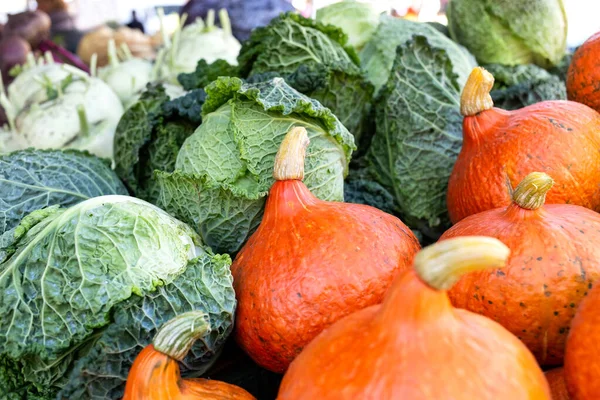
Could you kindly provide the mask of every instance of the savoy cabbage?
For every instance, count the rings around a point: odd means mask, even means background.
[[[43,150],[27,149],[0,156],[0,234],[15,227],[23,217],[33,211],[53,205],[58,205],[67,207],[93,197],[114,194],[127,194],[127,191],[117,176],[111,169],[107,162],[88,153],[75,150]]]
[[[50,207],[28,214],[16,228],[6,232],[0,239],[0,365],[13,364],[0,371],[0,386],[12,387],[12,394],[40,392],[41,388],[54,394],[63,389],[65,398],[91,399],[96,398],[116,398],[121,395],[128,370],[137,351],[149,343],[158,326],[170,318],[193,308],[206,311],[210,316],[211,331],[197,345],[187,364],[189,368],[201,371],[219,350],[232,327],[235,299],[229,267],[231,261],[229,256],[214,255],[190,228],[153,205],[132,197],[114,195],[95,197],[68,208]]]
[[[269,81],[251,84],[245,83],[240,78],[221,77],[207,87],[207,97],[203,107],[203,123],[186,139],[177,156],[174,173],[156,171],[153,179],[159,187],[151,201],[196,229],[206,243],[219,252],[236,253],[261,220],[266,194],[273,182],[272,171],[275,155],[284,136],[293,125],[306,127],[312,144],[307,152],[305,184],[321,199],[343,201],[343,182],[352,153],[355,148],[353,137],[328,108],[323,107],[320,103],[301,94],[286,84],[282,78],[274,78]]]

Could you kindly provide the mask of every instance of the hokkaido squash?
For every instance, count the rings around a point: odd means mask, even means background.
[[[315,197],[303,183],[305,150],[309,142],[305,128],[295,127],[287,133],[276,156],[274,171],[275,182],[270,189],[261,223],[236,257],[231,267],[238,303],[234,335],[241,348],[259,365],[274,372],[283,372],[303,347],[327,326],[351,312],[381,302],[395,275],[401,270],[409,268],[416,252],[420,247],[416,237],[399,219],[372,207],[356,204],[322,201]]]
[[[572,322],[570,332],[567,340],[564,369],[565,380],[570,397],[574,400],[595,400],[599,398],[600,392],[600,286],[596,286],[581,303]]]
[[[455,223],[468,216],[482,211],[510,205],[510,192],[529,172],[538,171],[550,174],[556,182],[555,188],[548,196],[548,203],[580,205],[595,210],[600,210],[600,114],[583,104],[569,101],[544,101],[513,111],[506,111],[495,107],[489,94],[494,82],[494,77],[482,68],[478,67],[471,72],[461,96],[461,112],[464,116],[463,125],[463,145],[449,179],[447,195],[447,206],[451,221]]]
[[[570,398],[566,386],[564,376],[564,368],[560,367],[545,372],[545,376],[548,382],[552,396],[552,400],[569,400]]]
[[[492,320],[465,310],[453,308],[445,291],[466,272],[502,267],[509,254],[509,249],[497,239],[483,237],[463,237],[437,243],[425,248],[415,257],[414,268],[400,273],[382,303],[356,312],[340,320],[325,330],[310,343],[291,364],[283,379],[278,396],[278,400],[317,399],[321,400],[372,399],[382,400],[403,399],[436,400],[442,399],[465,400],[534,400],[550,399],[550,391],[543,373],[530,352],[514,335]]]
[[[210,328],[207,315],[199,311],[192,311],[180,315],[165,323],[154,338],[153,343],[145,347],[135,359],[128,376],[123,400],[256,400],[253,396],[239,387],[223,382],[197,378],[191,379],[182,379],[178,362],[183,360],[195,341],[199,338],[204,336]]]
[[[597,32],[583,43],[575,52],[568,69],[566,83],[568,99],[584,104],[600,112],[600,32]]]
[[[448,292],[453,305],[484,315],[498,322],[522,340],[536,357],[541,365],[563,365],[564,349],[570,324],[577,307],[592,285],[600,276],[600,215],[588,209],[576,205],[552,204],[544,205],[544,200],[553,185],[552,179],[545,173],[530,173],[517,187],[512,196],[513,203],[507,207],[490,210],[470,216],[459,222],[443,234],[440,240],[461,236],[480,235],[498,238],[511,249],[511,256],[506,268],[497,271],[489,270],[466,275]]]

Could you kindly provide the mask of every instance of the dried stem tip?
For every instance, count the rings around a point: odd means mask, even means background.
[[[438,242],[423,249],[415,256],[414,268],[420,278],[433,289],[440,290],[449,290],[463,275],[472,272],[504,267],[509,256],[510,252],[509,248],[498,239],[482,236],[464,236]]]
[[[492,108],[494,104],[490,94],[492,88],[494,83],[494,78],[491,73],[480,67],[476,67],[472,71],[462,91],[460,106],[462,116],[473,116],[481,112]]]
[[[183,360],[196,340],[200,338],[211,330],[207,314],[200,311],[191,311],[179,315],[164,323],[156,335],[153,341],[154,348],[158,351],[174,359],[179,361]]]
[[[273,176],[276,180],[303,180],[304,176],[304,165],[307,145],[310,143],[305,127],[293,127],[286,135],[281,144],[275,158],[275,162]]]
[[[513,193],[512,199],[515,204],[524,209],[535,210],[543,206],[545,202],[547,192],[551,189],[554,183],[553,179],[545,173],[537,172],[533,172],[528,175],[518,184]]]

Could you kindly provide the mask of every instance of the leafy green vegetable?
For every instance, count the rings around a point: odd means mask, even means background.
[[[0,156],[0,234],[15,227],[23,217],[33,211],[52,205],[69,206],[92,197],[113,194],[127,194],[126,190],[115,173],[110,168],[108,163],[86,152],[71,150],[62,151],[54,150],[38,150],[28,149]]]
[[[452,71],[457,77],[457,82],[462,89],[471,71],[476,65],[476,61],[468,51],[441,33],[435,28],[429,24],[416,22],[382,15],[380,23],[374,35],[360,53],[361,64],[377,92],[387,81],[395,59],[397,46],[403,45],[416,35],[425,36],[429,44],[432,48],[444,50],[451,61]]]
[[[122,393],[124,380],[138,347],[148,344],[157,327],[172,316],[193,309],[205,309],[210,314],[212,330],[198,345],[188,364],[189,368],[202,370],[218,351],[231,329],[235,304],[228,256],[216,256],[202,246],[200,239],[189,227],[149,203],[127,196],[103,196],[90,199],[66,209],[55,207],[36,211],[24,219],[23,224],[3,235],[0,242],[0,360],[10,361],[17,372],[0,378],[24,387],[16,390],[31,390],[30,386],[58,390],[62,387],[76,399],[96,398],[99,393],[115,395]]]
[[[156,190],[152,176],[154,169],[169,172],[174,170],[176,157],[183,142],[201,122],[201,109],[207,94],[201,89],[192,90],[183,96],[172,100],[167,96],[163,87],[159,85],[149,85],[138,101],[127,110],[119,122],[115,136],[115,170],[124,182],[137,197],[146,199],[156,196],[151,193]]]
[[[316,10],[316,20],[325,24],[329,24],[334,25],[342,29],[348,36],[348,43],[359,51],[371,37],[375,31],[379,23],[379,14],[369,3],[352,0],[344,0]]]
[[[366,158],[370,175],[392,195],[400,215],[411,228],[421,231],[426,237],[437,237],[449,224],[446,207],[446,190],[448,179],[462,144],[462,117],[459,110],[461,89],[452,59],[446,51],[430,44],[425,36],[416,36],[412,41],[398,47],[396,59],[389,78],[376,105],[376,132]],[[467,74],[467,65],[462,73]]]
[[[207,85],[221,76],[239,76],[238,66],[230,65],[227,61],[219,59],[209,65],[204,59],[199,61],[194,72],[187,73],[183,73],[178,76],[178,80],[185,90],[202,89],[206,87]]]
[[[203,107],[203,123],[185,142],[178,154],[174,173],[154,173],[159,188],[153,202],[195,228],[206,243],[219,252],[235,253],[260,222],[265,195],[273,183],[272,172],[274,158],[282,139],[292,126],[305,126],[312,143],[307,152],[305,182],[317,197],[329,200],[343,200],[343,182],[352,153],[355,148],[352,136],[331,112],[316,101],[301,94],[289,86],[280,78],[254,84],[245,83],[237,78],[219,78],[206,88],[208,95]]]
[[[339,28],[314,21],[292,13],[287,13],[275,18],[268,26],[255,29],[249,40],[243,44],[238,59],[240,75],[244,78],[251,78],[257,75],[273,73],[284,78],[289,85],[304,94],[317,100],[326,107],[330,108],[359,142],[362,131],[362,125],[369,112],[373,90],[372,86],[365,78],[359,67],[359,60],[353,48],[346,45],[347,37]]]
[[[494,86],[491,95],[495,106],[503,109],[512,110],[518,109],[541,101],[550,100],[567,100],[565,83],[558,77],[535,65],[530,64],[526,65],[509,66],[497,64],[485,65],[485,67],[495,78]]]
[[[453,0],[448,4],[447,13],[449,30],[452,38],[467,47],[481,63],[494,63],[512,65],[533,63],[546,68],[558,63],[565,53],[567,33],[567,19],[562,0],[505,0],[501,1],[489,0]]]

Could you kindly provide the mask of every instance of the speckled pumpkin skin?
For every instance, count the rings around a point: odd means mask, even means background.
[[[574,101],[587,105],[599,112],[600,112],[600,31],[585,41],[575,52],[568,69],[566,83],[568,99]]]
[[[568,394],[564,377],[564,371],[562,367],[560,367],[545,372],[545,376],[549,384],[552,395],[552,400],[570,400],[569,394]]]
[[[566,385],[570,396],[572,400],[597,400],[600,395],[600,285],[596,285],[579,307],[576,315],[572,322],[567,342],[564,368]]]
[[[275,372],[283,373],[303,347],[326,327],[349,313],[381,302],[394,277],[398,272],[411,266],[414,256],[420,247],[414,235],[398,218],[368,206],[338,202],[327,202],[317,199],[300,180],[276,181],[271,189],[262,223],[238,254],[231,267],[237,299],[235,338],[240,346],[262,367]]]
[[[520,341],[494,321],[468,311],[453,308],[445,292],[433,290],[419,279],[412,269],[404,272],[394,283],[382,305],[373,306],[350,315],[331,326],[314,339],[292,363],[281,384],[277,400],[356,400],[361,399],[384,400],[400,399],[439,400],[551,400],[550,391],[544,375],[532,355]]]
[[[455,223],[470,215],[483,211],[509,205],[511,201],[508,187],[513,188],[528,174],[535,171],[548,173],[556,183],[547,198],[547,204],[574,204],[600,211],[600,114],[582,104],[566,101],[545,101],[514,111],[507,111],[496,108],[484,111],[474,116],[465,117],[463,123],[463,145],[449,180],[447,196],[447,203],[450,220]]]
[[[600,275],[600,214],[579,206],[548,204],[536,210],[526,210],[512,203],[509,207],[486,211],[466,218],[455,225],[442,235],[441,240],[459,236],[485,235],[499,239],[510,248],[511,253],[507,266],[503,269],[472,273],[465,276],[448,292],[454,305],[486,316],[495,320],[521,339],[530,349],[542,366],[562,365],[565,344],[570,324],[578,305]]]

